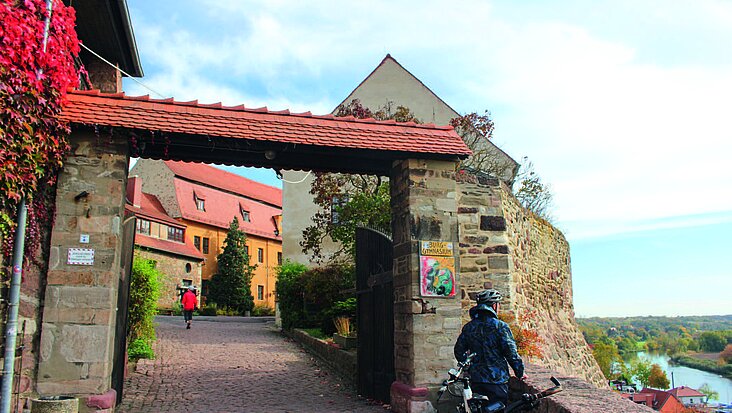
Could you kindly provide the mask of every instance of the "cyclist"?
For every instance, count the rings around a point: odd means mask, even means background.
[[[454,348],[454,355],[458,361],[463,362],[466,358],[467,354],[476,353],[469,371],[471,379],[471,388],[477,393],[487,396],[492,400],[508,404],[508,388],[509,374],[508,365],[510,364],[516,376],[522,380],[526,379],[523,362],[517,351],[515,340],[508,325],[496,317],[498,313],[502,299],[501,293],[493,288],[479,292],[476,297],[477,305],[470,309],[471,321],[464,326]]]

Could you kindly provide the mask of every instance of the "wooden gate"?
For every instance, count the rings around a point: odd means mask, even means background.
[[[126,362],[126,348],[128,308],[129,300],[130,278],[134,249],[134,241],[136,224],[134,216],[126,217],[123,226],[123,243],[121,255],[121,267],[118,288],[117,311],[116,317],[113,367],[111,380],[113,389],[117,392],[117,405],[122,401],[124,378],[124,373]]]
[[[358,327],[358,391],[361,396],[390,403],[390,388],[395,379],[394,359],[393,280],[392,270],[393,262],[393,247],[391,238],[382,232],[367,228],[356,228],[356,256]]]

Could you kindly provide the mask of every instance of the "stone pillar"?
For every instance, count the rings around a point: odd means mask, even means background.
[[[40,396],[67,395],[85,396],[106,394],[110,392],[118,288],[122,245],[122,221],[124,212],[128,157],[127,140],[105,136],[96,136],[91,133],[74,132],[70,139],[72,149],[58,178],[55,222],[51,236],[51,247],[43,312],[37,387]],[[93,263],[82,258],[74,264],[69,262],[69,248],[93,249]]]
[[[394,249],[394,327],[396,380],[391,389],[392,408],[397,412],[433,412],[432,398],[449,368],[454,365],[453,348],[461,327],[461,312],[459,275],[456,276],[456,295],[450,298],[436,297],[421,297],[419,281],[419,241],[443,241],[452,242],[454,247],[453,254],[458,269],[458,231],[455,172],[455,163],[447,161],[409,160],[394,162],[391,177],[392,221]]]

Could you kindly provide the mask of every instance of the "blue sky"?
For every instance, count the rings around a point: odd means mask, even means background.
[[[575,304],[578,316],[732,314],[732,243],[729,238],[732,228],[732,128],[729,124],[732,90],[732,3],[725,1],[519,1],[384,1],[354,2],[332,1],[213,1],[127,0],[145,73],[143,83],[166,97],[252,106],[329,113],[389,53],[460,113],[490,110],[496,124],[494,141],[517,160],[527,156],[554,192],[554,221],[571,242]],[[243,172],[249,177],[278,185],[273,173],[262,169]],[[125,81],[125,90],[132,95],[151,93],[133,82]]]

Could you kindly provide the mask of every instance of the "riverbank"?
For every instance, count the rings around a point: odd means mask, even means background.
[[[688,355],[678,355],[670,357],[670,361],[676,364],[721,375],[729,379],[732,379],[732,364],[718,365],[716,360],[705,358],[699,358]]]

